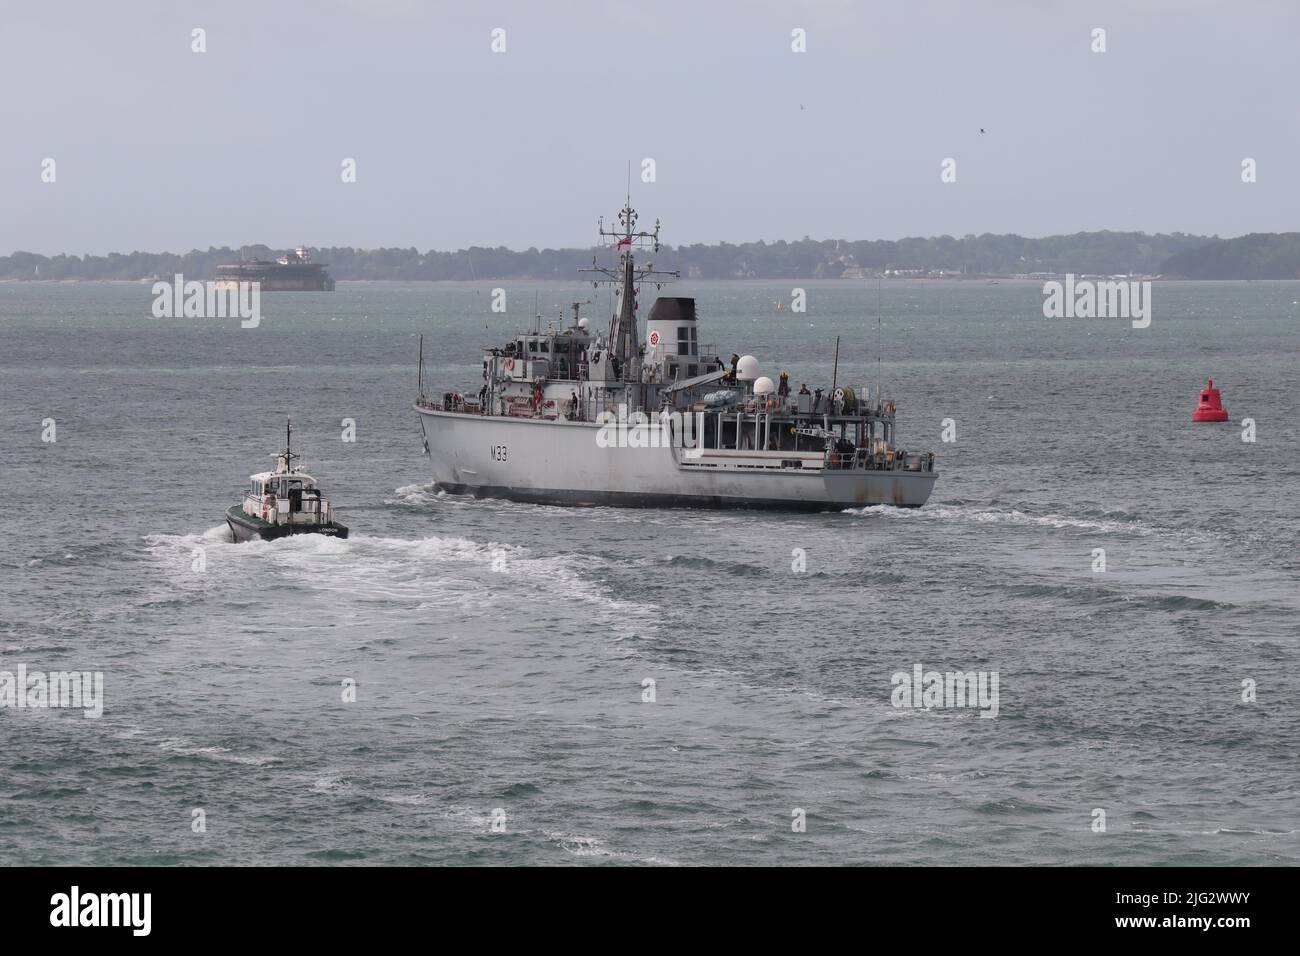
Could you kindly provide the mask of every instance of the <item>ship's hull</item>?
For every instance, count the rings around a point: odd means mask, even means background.
[[[704,451],[696,458],[667,447],[601,447],[598,424],[462,414],[417,406],[431,461],[433,482],[445,492],[557,505],[606,505],[642,507],[762,508],[822,512],[877,504],[917,508],[927,501],[937,477],[937,472],[848,470],[822,470],[822,453]],[[798,458],[800,468],[782,467]]]
[[[261,292],[299,291],[304,292],[335,291],[335,281],[320,264],[282,264],[260,261],[222,265],[217,268],[217,288],[233,287],[240,282],[257,282]]]
[[[221,276],[216,281],[217,289],[237,288],[239,282],[258,282],[260,292],[335,292],[335,281],[328,277],[282,277],[271,275],[252,275],[247,277]]]
[[[236,505],[227,510],[226,521],[236,542],[244,542],[256,539],[273,540],[294,535],[309,534],[317,534],[344,539],[348,538],[348,528],[336,522],[307,525],[270,524],[255,517],[245,514],[240,506]]]

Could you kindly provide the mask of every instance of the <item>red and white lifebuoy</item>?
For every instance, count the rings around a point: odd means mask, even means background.
[[[504,367],[508,371],[512,371],[515,367],[515,361],[512,357],[506,360]]]

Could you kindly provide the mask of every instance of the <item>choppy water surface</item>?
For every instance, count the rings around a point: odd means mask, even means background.
[[[1297,782],[1300,567],[1297,531],[1300,283],[1157,284],[1151,328],[1134,331],[1125,320],[1044,320],[1041,287],[1000,284],[885,285],[882,292],[843,282],[810,284],[806,316],[773,308],[791,289],[780,283],[679,284],[672,293],[699,295],[703,339],[814,384],[830,381],[835,335],[841,335],[840,381],[875,381],[878,337],[884,340],[880,377],[899,403],[902,444],[937,450],[942,476],[926,508],[819,515],[550,508],[440,496],[429,487],[412,400],[417,334],[423,331],[430,379],[476,390],[481,347],[527,322],[535,292],[547,317],[591,290],[575,284],[342,285],[336,294],[265,295],[259,329],[228,320],[152,320],[148,285],[0,284],[0,402],[4,499],[0,669],[103,671],[107,702],[98,721],[68,711],[0,709],[0,831],[9,861],[28,863],[1037,863],[1246,864],[1300,861]],[[230,545],[221,514],[278,444],[285,413],[353,537]],[[997,671],[1000,713],[891,707],[892,674],[927,669]],[[1232,423],[1192,426],[1189,416],[1207,374],[1222,387]],[[509,316],[489,312],[492,285],[508,288]],[[956,420],[957,443],[940,443],[942,419]],[[793,808],[806,810],[807,833],[791,832]],[[342,419],[356,419],[356,443],[341,442]],[[57,442],[41,442],[43,419],[57,420]],[[1257,442],[1240,441],[1244,417],[1256,420]],[[1094,808],[1107,811],[1107,833],[1091,832]],[[206,811],[207,833],[191,832],[194,809]],[[356,680],[356,703],[342,702],[343,680]],[[1257,702],[1242,702],[1242,681],[1255,681]],[[791,571],[795,548],[806,552],[806,573]],[[644,679],[655,680],[655,703],[642,702]]]

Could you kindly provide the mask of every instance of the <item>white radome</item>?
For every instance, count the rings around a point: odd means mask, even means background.
[[[588,320],[585,316],[579,319],[577,324],[579,329],[586,330],[588,327]]]
[[[758,377],[759,365],[758,361],[753,355],[745,355],[740,358],[737,365],[737,379],[741,381],[753,381]]]
[[[764,376],[755,380],[753,390],[756,395],[766,395],[775,392],[775,386],[771,378]]]

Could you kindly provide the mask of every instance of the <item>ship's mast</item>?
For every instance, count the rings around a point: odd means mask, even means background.
[[[599,266],[594,258],[592,268],[580,271],[596,273],[605,277],[592,282],[606,281],[615,285],[619,304],[611,319],[609,345],[609,354],[621,363],[621,379],[625,382],[640,381],[639,356],[640,343],[636,312],[636,288],[640,282],[653,282],[658,289],[665,282],[679,277],[679,273],[655,270],[652,263],[640,268],[635,262],[635,250],[644,248],[656,253],[660,250],[659,234],[660,224],[657,219],[653,232],[636,230],[637,213],[630,205],[630,194],[618,217],[619,229],[605,229],[602,216],[598,224],[599,236],[616,240],[612,248],[619,250],[619,263],[617,269]]]
[[[573,311],[573,323],[575,328],[578,327],[580,319],[580,310],[582,305],[591,304],[591,300],[584,300],[582,301],[575,301],[569,304]]]
[[[286,447],[282,454],[275,457],[284,459],[284,471],[287,473],[293,471],[292,460],[301,456],[291,454],[291,418],[286,417]]]

